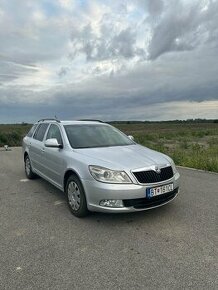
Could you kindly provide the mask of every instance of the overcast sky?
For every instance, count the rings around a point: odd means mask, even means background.
[[[21,121],[33,122],[40,118],[57,116],[61,119],[95,118],[105,120],[158,120],[200,118],[218,118],[218,0],[113,0],[0,0],[0,123],[23,122]]]

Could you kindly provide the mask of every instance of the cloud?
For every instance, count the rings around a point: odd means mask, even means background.
[[[87,61],[99,61],[119,59],[125,59],[127,60],[134,57],[143,55],[143,49],[137,45],[137,31],[134,26],[130,26],[128,22],[120,19],[121,15],[114,17],[111,11],[111,14],[103,14],[99,21],[90,22],[80,27],[74,28],[72,34],[71,38],[72,44],[72,49],[71,58],[73,59],[77,57],[80,53],[85,55]]]
[[[168,117],[160,111],[164,108],[169,114],[169,120],[175,115],[171,109],[172,104],[179,117],[185,114],[183,108],[187,109],[186,115],[193,113],[197,116],[197,112],[192,109],[194,104],[202,110],[205,104],[205,117],[211,111],[213,116],[217,113],[206,105],[210,101],[217,106],[218,44],[218,0],[212,0],[170,0],[104,1],[96,0],[88,1],[52,0],[32,1],[19,0],[19,8],[15,0],[7,1],[3,0],[0,5],[0,120],[6,120],[9,116],[23,121],[22,116],[29,121],[39,117],[45,117],[57,114],[64,118],[75,117],[93,117],[98,116],[104,119],[148,118],[159,119]]]
[[[148,9],[149,13],[153,16],[158,16],[162,13],[164,6],[164,2],[161,0],[152,0],[148,1]]]
[[[217,25],[214,23],[218,24],[218,3],[214,1],[192,1],[190,5],[185,1],[172,1],[172,3],[166,10],[163,17],[160,17],[158,21],[154,25],[151,40],[149,47],[149,58],[152,60],[167,52],[176,51],[192,50],[206,43],[211,39],[211,35],[218,35]]]

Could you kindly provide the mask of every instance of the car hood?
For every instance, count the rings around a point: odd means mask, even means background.
[[[128,169],[132,170],[140,168],[149,167],[153,165],[158,165],[162,166],[166,165],[170,163],[170,158],[163,154],[140,145],[136,144],[133,145],[123,146],[105,147],[93,148],[77,149],[76,151],[81,154],[85,156],[90,157],[90,162],[92,159],[92,163],[95,159],[95,164],[89,164],[92,165],[97,165],[105,167],[109,167],[110,169],[114,169],[119,170]]]

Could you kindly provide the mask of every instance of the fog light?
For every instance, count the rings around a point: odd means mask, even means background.
[[[109,207],[120,208],[124,206],[123,203],[123,201],[121,200],[101,200],[99,204],[102,206]]]

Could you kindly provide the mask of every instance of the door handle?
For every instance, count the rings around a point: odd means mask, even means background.
[[[42,148],[41,151],[43,154],[45,152],[45,148]]]

